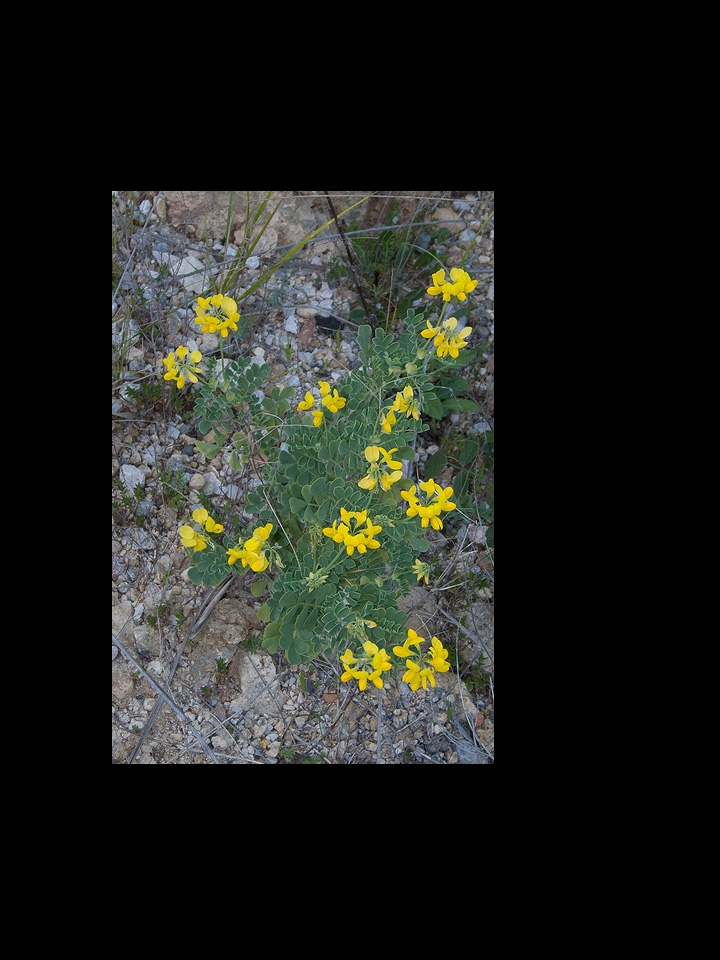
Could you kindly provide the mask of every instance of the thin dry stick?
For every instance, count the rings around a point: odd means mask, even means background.
[[[167,683],[169,689],[173,677],[187,642],[194,637],[217,604],[227,591],[232,579],[228,577],[224,582],[214,589],[204,598],[200,608],[191,622],[181,643],[169,672]],[[132,764],[145,738],[156,721],[162,707],[162,702],[159,700],[141,733],[129,759],[128,764]]]
[[[376,763],[381,763],[381,752],[382,730],[382,695],[383,691],[381,687],[378,693],[378,703],[377,726],[377,744]]]
[[[365,300],[362,289],[355,270],[354,259],[344,234],[343,230],[328,192],[324,191],[325,196],[332,216],[337,225],[348,259],[348,263],[353,276],[354,282],[364,308],[367,320],[370,320],[371,315]]]
[[[491,664],[493,664],[493,658],[482,639],[476,636],[468,630],[451,615],[437,604],[431,597],[430,600],[438,611],[449,621],[455,625],[461,632],[474,641],[480,644],[488,658]]]
[[[138,672],[143,676],[156,692],[159,696],[176,714],[183,722],[187,724],[203,749],[214,763],[218,764],[218,761],[208,745],[196,729],[193,724],[189,722],[180,709],[174,702],[143,668],[138,664],[120,641],[113,634],[112,639],[113,643]]]

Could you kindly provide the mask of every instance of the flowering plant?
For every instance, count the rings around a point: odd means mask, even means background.
[[[436,636],[428,642],[411,630],[400,644],[405,614],[398,609],[398,598],[408,594],[416,580],[430,581],[430,566],[418,556],[429,548],[426,532],[443,530],[443,517],[457,509],[452,487],[444,487],[434,478],[412,480],[416,436],[430,428],[422,414],[441,409],[440,375],[453,369],[473,330],[444,315],[452,301],[464,301],[476,284],[463,270],[453,269],[446,283],[443,269],[434,274],[427,294],[444,298],[439,318],[432,322],[410,308],[397,336],[362,324],[357,335],[361,366],[332,382],[322,380],[291,408],[292,387],[266,389],[270,368],[249,360],[209,361],[195,402],[201,433],[211,435],[195,444],[207,457],[229,447],[231,465],[239,467],[254,447],[266,457],[261,486],[248,494],[244,514],[257,516],[250,530],[235,540],[202,509],[192,515],[200,530],[183,523],[179,535],[193,562],[188,575],[196,583],[216,584],[233,572],[254,574],[253,594],[268,597],[258,613],[264,622],[263,647],[273,653],[281,649],[289,662],[297,665],[323,655],[338,659],[344,669],[340,680],[383,688],[383,675],[396,666],[412,690],[435,685],[435,674],[449,671],[448,653]],[[198,299],[196,322],[226,335],[239,318],[233,299],[217,295]],[[164,362],[178,388],[182,361],[188,380],[195,384],[201,357],[180,346]]]

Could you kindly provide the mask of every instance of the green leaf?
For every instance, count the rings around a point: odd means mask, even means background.
[[[305,509],[307,505],[305,501],[292,496],[289,498],[289,502],[290,510],[296,515],[300,516]]]
[[[262,622],[269,623],[271,618],[269,604],[266,602],[261,606],[257,612],[257,616]],[[279,636],[279,626],[277,632]]]
[[[459,455],[459,460],[462,466],[467,466],[475,460],[479,452],[480,446],[479,442],[475,440],[468,440],[463,447]]]
[[[217,455],[222,445],[218,443],[213,444],[202,441],[196,439],[194,442],[196,447],[200,453],[204,454],[207,458],[212,459]]]
[[[265,581],[260,580],[253,582],[250,586],[250,590],[254,597],[260,597],[264,592],[266,588],[267,584]]]
[[[328,496],[328,488],[326,480],[322,477],[318,477],[312,484],[310,488],[311,498],[316,501],[322,501]]]
[[[413,461],[415,457],[415,450],[409,446],[401,446],[393,455],[393,459]]]
[[[425,412],[434,419],[438,420],[442,419],[444,415],[444,411],[442,403],[436,399],[428,400],[427,398],[424,402],[424,412]]]
[[[359,350],[361,355],[367,356],[370,345],[372,334],[372,326],[363,323],[358,330],[357,341]]]
[[[479,407],[475,402],[468,399],[449,399],[444,402],[445,407],[449,410],[472,412],[478,411]]]
[[[467,391],[468,387],[468,382],[463,378],[459,376],[448,376],[443,378],[443,384],[456,393],[462,393]]]
[[[263,636],[262,647],[272,653],[276,653],[280,645],[280,632],[276,623],[271,623],[263,630]]]
[[[430,456],[429,456],[425,464],[424,471],[426,478],[434,478],[444,471],[447,466],[447,457],[441,450]]]

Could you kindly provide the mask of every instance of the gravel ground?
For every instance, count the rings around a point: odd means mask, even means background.
[[[455,669],[437,677],[438,688],[412,693],[405,683],[359,692],[356,684],[341,684],[339,665],[322,660],[296,668],[260,649],[257,611],[264,601],[251,594],[252,573],[234,577],[215,588],[194,585],[187,577],[189,562],[177,532],[202,494],[211,500],[218,520],[243,509],[244,498],[258,483],[257,464],[249,463],[242,473],[231,471],[226,454],[209,461],[197,451],[192,404],[162,379],[162,358],[177,345],[194,341],[204,356],[218,351],[218,338],[201,334],[193,319],[197,295],[208,292],[208,271],[221,268],[225,252],[214,233],[208,206],[193,206],[199,194],[135,193],[113,193],[113,453],[112,610],[113,620],[112,763],[494,763],[494,569],[483,525],[469,517],[449,534],[433,534],[431,551],[444,567],[441,580],[403,600],[410,626],[423,636],[437,635],[454,646]],[[356,333],[348,313],[360,306],[355,286],[333,267],[346,255],[336,232],[326,231],[328,238],[308,245],[238,307],[248,326],[236,350],[270,364],[275,383],[295,388],[298,401],[322,378],[333,382],[357,364]],[[494,232],[491,224],[470,248],[475,233],[494,208],[492,192],[434,192],[434,216],[452,221],[442,252],[445,268],[457,265],[470,246],[464,268],[480,282],[473,296],[473,341],[484,343],[483,356],[463,371],[480,412],[452,414],[446,427],[461,436],[476,436],[494,427]],[[246,289],[277,259],[278,249],[328,217],[322,194],[289,194],[270,247],[260,245],[241,286]],[[437,451],[437,437],[418,437],[418,464]],[[481,655],[488,682],[481,685],[471,671]],[[401,206],[414,211],[411,192],[401,195]],[[440,481],[453,483],[450,467]],[[381,218],[384,208],[376,206],[372,215]]]

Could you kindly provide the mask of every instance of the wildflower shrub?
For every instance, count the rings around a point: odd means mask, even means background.
[[[449,671],[448,653],[436,636],[427,641],[411,630],[402,637],[405,614],[398,609],[398,598],[409,594],[415,581],[430,581],[430,565],[419,558],[428,548],[428,530],[442,530],[446,516],[457,508],[451,487],[442,487],[433,477],[414,483],[410,474],[417,434],[429,429],[422,413],[441,408],[438,383],[454,368],[472,330],[453,317],[443,319],[450,303],[465,300],[476,284],[463,270],[452,270],[446,283],[443,269],[433,275],[429,296],[443,296],[443,308],[435,325],[411,308],[397,337],[364,324],[358,331],[360,366],[333,384],[322,380],[292,409],[293,388],[266,388],[271,369],[248,359],[228,361],[209,358],[197,389],[196,412],[205,441],[196,441],[198,449],[210,458],[227,446],[231,465],[238,470],[255,448],[267,458],[260,487],[248,494],[244,513],[254,517],[240,539],[234,539],[202,508],[178,531],[193,563],[188,575],[194,583],[217,584],[234,571],[257,575],[251,587],[256,597],[268,593],[259,615],[266,624],[261,645],[272,654],[281,650],[292,665],[308,662],[322,654],[342,665],[341,681],[383,687],[383,677],[396,666],[412,690],[435,685],[435,673]],[[230,327],[239,319],[233,300],[217,296],[198,300],[197,324]],[[195,384],[201,356],[180,346],[164,362],[178,389],[183,376]],[[458,394],[464,381],[455,374],[449,379]]]

